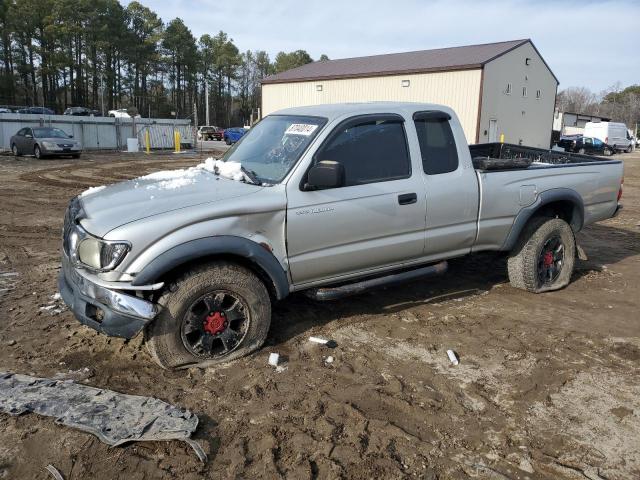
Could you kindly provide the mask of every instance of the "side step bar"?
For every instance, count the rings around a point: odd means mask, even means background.
[[[357,294],[375,287],[386,286],[401,283],[422,277],[442,274],[446,272],[448,268],[447,260],[436,264],[411,270],[370,279],[335,287],[319,288],[307,290],[305,293],[309,298],[319,301],[333,300],[344,297]]]

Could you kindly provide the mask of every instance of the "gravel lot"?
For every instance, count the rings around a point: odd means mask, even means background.
[[[88,367],[94,373],[84,383],[132,394],[150,395],[193,410],[202,421],[195,437],[210,456],[204,466],[183,442],[157,442],[110,448],[94,437],[32,414],[16,417],[0,414],[0,478],[49,479],[45,466],[53,463],[67,479],[232,478],[370,478],[625,479],[640,478],[640,152],[621,156],[625,162],[624,212],[619,217],[585,229],[577,238],[590,259],[579,262],[571,286],[561,291],[536,296],[509,287],[503,257],[479,255],[453,261],[446,276],[381,290],[331,303],[315,303],[297,294],[276,305],[269,341],[258,353],[219,369],[166,372],[152,364],[140,337],[128,342],[102,336],[80,325],[55,299],[62,214],[70,197],[91,186],[118,181],[163,169],[194,165],[201,156],[187,153],[179,155],[86,154],[80,161],[0,157],[0,370],[44,376]],[[335,339],[340,346],[330,352],[306,341],[311,334]],[[266,364],[269,351],[288,357],[286,370],[278,372]],[[449,347],[460,353],[461,365],[451,366],[445,353]]]

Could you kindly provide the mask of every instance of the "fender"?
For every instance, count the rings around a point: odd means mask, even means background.
[[[570,202],[573,206],[574,211],[571,226],[574,232],[579,232],[582,228],[584,220],[584,206],[582,198],[576,191],[566,188],[558,188],[545,191],[539,194],[535,201],[532,205],[522,208],[516,217],[509,233],[500,250],[505,251],[510,251],[515,245],[523,229],[532,216],[545,205],[560,201],[565,201]]]
[[[274,255],[257,243],[242,237],[232,236],[217,236],[197,239],[176,246],[164,252],[153,260],[138,273],[131,284],[135,286],[145,285],[156,281],[164,274],[189,261],[212,255],[232,255],[242,257],[259,266],[270,278],[275,288],[277,298],[281,299],[289,295],[289,284],[286,273]]]

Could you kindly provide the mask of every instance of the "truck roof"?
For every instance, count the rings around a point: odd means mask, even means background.
[[[437,104],[412,102],[365,102],[361,103],[350,103],[328,104],[298,107],[283,109],[272,113],[269,115],[303,115],[325,117],[330,120],[347,115],[355,115],[373,113],[395,113],[399,114],[410,115],[417,111],[436,110],[446,112],[454,116],[454,111],[449,107]]]

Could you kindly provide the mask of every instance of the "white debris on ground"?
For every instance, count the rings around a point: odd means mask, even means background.
[[[47,305],[40,306],[39,310],[47,312],[51,315],[57,315],[67,310],[66,304],[63,301],[60,293],[56,291],[56,293],[50,296],[50,300]]]
[[[277,367],[279,363],[280,359],[280,357],[278,353],[270,353],[268,360],[268,364],[272,366]]]
[[[88,195],[94,194],[106,188],[106,187],[107,186],[103,185],[101,186],[97,186],[91,187],[84,191],[80,194],[80,197],[84,197]]]

